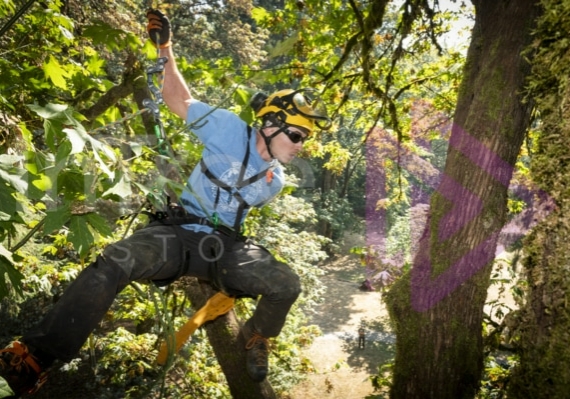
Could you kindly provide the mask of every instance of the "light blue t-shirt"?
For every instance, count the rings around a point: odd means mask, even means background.
[[[283,170],[277,161],[270,163],[263,160],[256,149],[256,133],[253,128],[248,142],[247,124],[235,114],[225,109],[216,109],[193,98],[187,112],[186,123],[190,124],[199,120],[191,129],[205,146],[201,156],[211,173],[218,179],[234,188],[239,176],[248,145],[250,153],[244,176],[245,180],[271,168],[273,174],[271,179],[266,179],[265,175],[260,179],[238,190],[249,206],[261,206],[275,197],[282,190],[284,183]],[[188,213],[212,219],[215,212],[220,223],[229,227],[234,226],[239,204],[234,195],[221,188],[208,178],[202,171],[199,163],[194,169],[187,181],[187,186],[181,197],[181,201]],[[196,231],[212,232],[212,227],[200,225],[183,225],[184,228]],[[242,223],[247,213],[247,209],[241,217]]]

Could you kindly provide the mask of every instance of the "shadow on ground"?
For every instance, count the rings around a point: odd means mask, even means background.
[[[336,258],[324,267],[325,273],[321,280],[327,288],[324,301],[312,316],[309,322],[320,327],[322,333],[303,354],[312,362],[316,372],[310,375],[291,392],[290,399],[363,399],[382,398],[385,397],[374,391],[370,378],[378,374],[379,366],[389,362],[394,356],[394,337],[390,331],[387,312],[379,292],[362,291],[359,287],[364,279],[364,268],[360,266],[355,256],[346,256]],[[365,349],[358,348],[358,328],[363,325],[365,330]]]

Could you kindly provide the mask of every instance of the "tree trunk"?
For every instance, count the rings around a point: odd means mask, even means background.
[[[205,325],[208,337],[227,381],[233,399],[275,399],[276,396],[270,383],[266,380],[261,383],[254,383],[247,373],[245,365],[246,363],[245,340],[240,332],[241,327],[233,309],[230,312]],[[216,292],[206,283],[199,284],[196,279],[186,279],[190,281],[186,291],[192,303],[193,308],[198,309],[204,305],[208,298]]]
[[[325,210],[328,206],[325,199],[326,199],[329,193],[335,189],[336,185],[336,181],[335,177],[331,171],[327,169],[323,169],[323,174],[321,190],[323,199],[321,205]],[[321,219],[318,225],[318,233],[323,236],[328,238],[332,238],[333,232],[331,223],[327,220]]]
[[[570,71],[570,44],[561,32],[570,26],[570,3],[549,0],[542,3],[548,11],[540,21],[536,36],[540,43],[538,56],[533,58],[533,68],[532,81],[533,93],[542,122],[541,131],[533,158],[531,171],[533,179],[548,196],[548,202],[557,206],[551,209],[552,213],[539,215],[540,224],[524,242],[525,256],[524,263],[528,287],[526,302],[515,319],[519,327],[514,329],[521,360],[513,373],[508,390],[509,398],[564,399],[569,397],[570,373],[570,310],[568,303],[570,292],[570,278],[568,271],[570,260],[570,226],[567,219],[570,211],[568,188],[570,184],[570,127],[568,123],[570,112],[568,101],[570,97],[570,85],[568,78]]]
[[[516,159],[529,122],[530,106],[522,103],[520,95],[530,69],[520,53],[527,46],[537,12],[534,0],[498,1],[476,0],[476,18],[457,104],[444,174],[437,191],[432,197],[428,221],[411,271],[394,285],[387,295],[389,310],[397,333],[396,354],[391,397],[410,399],[458,399],[474,397],[479,388],[483,363],[482,326],[483,312],[498,235],[504,223],[506,214],[507,191]]]

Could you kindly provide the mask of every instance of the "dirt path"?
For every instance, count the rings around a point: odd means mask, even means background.
[[[322,336],[318,337],[311,346],[304,351],[304,355],[311,361],[316,371],[291,392],[291,399],[342,399],[383,398],[375,392],[368,377],[377,373],[378,365],[393,357],[393,337],[387,326],[387,314],[379,292],[366,292],[359,289],[360,284],[364,279],[364,269],[354,256],[345,256],[336,259],[325,266],[326,275],[321,279],[327,287],[325,302],[317,308],[310,323],[321,327]],[[358,349],[358,330],[361,323],[365,324],[366,344],[364,349]]]
[[[324,268],[326,274],[321,279],[327,288],[324,303],[318,307],[310,322],[320,327],[322,334],[302,353],[312,362],[316,373],[308,375],[307,379],[291,391],[290,399],[381,399],[389,397],[374,391],[369,377],[378,374],[378,366],[394,357],[394,336],[389,329],[387,312],[380,293],[361,291],[359,287],[364,278],[364,269],[359,263],[355,256],[346,255],[327,262]],[[509,285],[492,284],[489,289],[485,311],[492,315],[495,321],[500,322],[501,317],[496,316],[495,311],[501,308],[505,313],[518,307],[511,294]],[[493,275],[493,279],[510,281],[509,268],[504,266],[509,254],[501,254]],[[358,349],[358,328],[363,320],[366,326],[366,349]]]

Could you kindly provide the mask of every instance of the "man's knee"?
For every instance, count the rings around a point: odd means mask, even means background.
[[[276,288],[278,292],[279,297],[283,299],[287,299],[293,302],[298,298],[302,291],[300,282],[300,278],[292,272],[288,274],[287,278],[283,278],[278,284]]]

